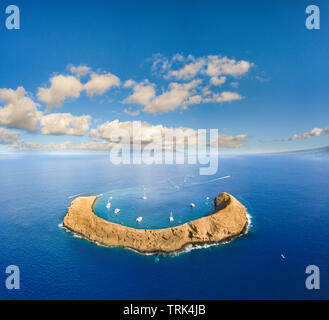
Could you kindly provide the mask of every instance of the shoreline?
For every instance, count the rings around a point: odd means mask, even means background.
[[[98,196],[78,197],[71,202],[69,209],[63,221],[63,226],[70,231],[79,236],[98,245],[111,248],[120,247],[142,254],[152,255],[161,254],[177,254],[199,247],[203,247],[222,244],[230,241],[247,233],[250,226],[250,222],[245,208],[238,200],[228,193],[222,193],[214,199],[215,203],[215,212],[207,216],[199,218],[177,226],[159,229],[137,229],[118,224],[102,219],[95,214],[93,208]]]

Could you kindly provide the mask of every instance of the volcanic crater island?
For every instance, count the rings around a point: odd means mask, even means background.
[[[182,251],[189,246],[194,246],[212,244],[217,244],[229,241],[236,237],[245,234],[248,228],[248,221],[246,208],[233,196],[224,192],[219,195],[214,199],[215,205],[214,213],[177,226],[160,229],[137,229],[107,221],[97,216],[92,208],[98,196],[79,197],[73,200],[65,217],[63,223],[64,227],[90,241],[106,247],[120,247],[133,250],[145,254],[168,254]]]

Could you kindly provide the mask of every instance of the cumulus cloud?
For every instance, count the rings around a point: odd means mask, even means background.
[[[143,111],[151,113],[161,113],[171,111],[181,107],[185,109],[190,105],[195,104],[215,102],[227,102],[237,100],[241,100],[242,96],[236,92],[224,91],[219,94],[209,90],[209,86],[203,88],[199,86],[203,81],[200,79],[196,79],[189,82],[182,83],[174,82],[170,83],[168,89],[160,94],[156,95],[155,85],[143,82],[134,86],[133,92],[123,103],[135,103],[144,107]],[[225,76],[224,79],[218,79],[218,81],[225,82]]]
[[[240,100],[242,99],[241,95],[235,92],[224,91],[226,92],[222,92],[220,95],[216,93],[209,97],[203,99],[203,100],[205,103],[210,102],[220,102],[220,103],[224,102],[228,102],[236,100]]]
[[[195,93],[191,90],[201,83],[201,80],[197,79],[199,80],[194,80],[188,83],[184,83],[182,84],[174,82],[169,84],[169,90],[156,97],[145,105],[144,111],[152,113],[165,112],[176,109],[182,105],[184,101]]]
[[[169,89],[161,94],[157,96],[153,85],[146,85],[142,84],[134,86],[134,91],[132,95],[127,98],[125,102],[130,103],[136,103],[144,107],[144,111],[152,113],[166,112],[177,108],[183,105],[194,93],[192,89],[201,83],[201,80],[194,80],[188,83],[178,83],[174,82],[169,84]]]
[[[180,54],[176,54],[170,59],[161,54],[153,55],[152,71],[163,76],[166,80],[174,78],[178,81],[169,83],[167,90],[163,90],[159,93],[159,89],[153,84],[146,82],[137,83],[132,80],[125,81],[124,87],[133,88],[133,93],[124,100],[125,103],[135,103],[143,106],[143,111],[151,113],[159,113],[171,111],[181,107],[186,110],[189,105],[195,104],[215,102],[222,103],[237,100],[244,98],[238,93],[229,91],[216,92],[215,87],[219,87],[226,83],[229,76],[234,77],[235,81],[239,75],[240,76],[248,72],[254,64],[245,60],[239,60],[231,59],[217,55],[212,55],[196,58],[192,55],[184,56]],[[209,83],[206,87],[200,84],[208,77],[209,77]],[[234,88],[238,88],[238,81],[230,82]]]
[[[89,73],[91,69],[91,68],[85,65],[73,66],[73,65],[69,67],[70,71],[70,72],[74,74],[79,78],[83,77]]]
[[[40,149],[42,146],[40,144],[32,142],[25,142],[20,139],[20,132],[16,131],[13,131],[2,128],[0,128],[0,144],[4,144],[13,148],[24,149]]]
[[[138,116],[140,114],[140,110],[135,110],[131,108],[127,108],[123,110],[124,113],[130,116]]]
[[[11,147],[20,149],[47,150],[109,150],[121,141],[119,134],[123,129],[131,138],[130,142],[132,145],[136,127],[140,130],[137,136],[141,138],[141,143],[142,147],[146,147],[150,143],[152,143],[152,147],[165,149],[173,146],[176,150],[185,146],[187,141],[194,146],[198,145],[196,137],[199,132],[194,129],[181,127],[175,128],[171,128],[160,125],[152,125],[146,122],[131,122],[133,121],[121,122],[117,120],[106,122],[100,125],[95,129],[91,130],[90,137],[96,140],[80,143],[74,143],[67,141],[60,143],[49,143],[44,145],[36,142],[25,142],[20,139],[20,133],[16,131],[9,131],[0,127],[0,143],[5,144]],[[241,148],[248,137],[246,134],[234,136],[220,135],[213,137],[214,141],[207,140],[207,145],[229,148]]]
[[[227,148],[240,148],[243,146],[243,142],[247,140],[248,139],[248,135],[244,134],[235,136],[225,135],[219,135],[219,146]]]
[[[83,86],[80,81],[80,80],[73,76],[58,75],[51,78],[50,81],[51,84],[49,88],[40,87],[37,94],[39,101],[40,101],[46,104],[48,113],[52,107],[61,107],[66,98],[71,97],[77,98],[80,96],[80,92],[83,90]]]
[[[141,145],[143,147],[150,143],[158,149],[166,148],[166,144],[171,138],[171,142],[170,146],[174,145],[175,147],[184,146],[185,142],[184,137],[195,144],[196,142],[195,138],[196,132],[194,129],[180,127],[178,128],[170,128],[159,125],[152,125],[146,122],[131,122],[133,121],[121,122],[118,120],[113,120],[115,121],[105,123],[99,126],[97,129],[91,130],[90,135],[93,138],[104,139],[113,144],[118,143],[119,141],[117,134],[123,130],[130,136],[130,143],[134,148],[133,139],[140,138]],[[184,139],[173,140],[172,135],[175,131],[178,136]],[[141,131],[136,131],[138,127]],[[137,136],[133,137],[137,132]]]
[[[141,144],[146,144],[151,142],[163,147],[163,143],[173,134],[173,130],[188,139],[196,137],[197,130],[181,127],[175,128],[171,128],[160,125],[152,125],[146,122],[140,122],[140,131],[138,135],[141,139]],[[109,121],[102,124],[96,129],[91,130],[90,137],[98,139],[103,139],[113,143],[119,142],[115,133],[118,130],[124,130],[128,133],[130,137],[133,137],[134,131],[134,121],[120,122],[118,119],[113,121]],[[248,135],[244,134],[238,135],[237,136],[223,135],[219,134],[216,138],[215,145],[218,141],[218,147],[231,148],[238,148],[242,147],[244,142],[248,139]],[[180,143],[186,143],[182,139]],[[178,143],[176,140],[176,146]]]
[[[217,76],[212,76],[214,77],[211,77],[210,81],[212,85],[216,86],[220,86],[225,83],[227,78],[225,76],[221,76],[219,79]]]
[[[206,73],[210,76],[229,75],[236,76],[244,74],[248,72],[250,68],[253,64],[245,60],[237,61],[233,59],[230,59],[226,57],[220,57],[217,55],[213,56],[208,56],[208,62],[207,66]]]
[[[178,79],[191,79],[197,76],[204,75],[212,78],[211,82],[217,82],[220,75],[228,75],[236,77],[247,73],[254,64],[251,62],[244,60],[240,60],[230,59],[226,56],[214,55],[210,55],[197,58],[191,55],[185,57],[179,54],[174,55],[171,59],[159,54],[153,57],[152,71],[154,72],[158,71],[166,77],[172,77]]]
[[[328,127],[324,129],[320,128],[314,128],[308,132],[306,132],[300,135],[296,134],[295,133],[292,137],[285,139],[282,140],[284,141],[292,141],[300,139],[310,139],[308,138],[314,137],[321,136],[327,133],[329,133],[329,127]]]
[[[115,144],[110,142],[102,141],[91,141],[80,143],[73,143],[70,141],[66,141],[62,143],[55,143],[51,142],[47,144],[42,144],[34,142],[26,142],[20,139],[20,132],[16,131],[11,131],[0,127],[0,144],[4,144],[12,148],[26,150],[36,150],[40,151],[59,150],[92,150],[96,151],[103,150],[110,150]]]
[[[95,138],[102,139],[111,140],[113,136],[113,132],[117,131],[122,129],[127,131],[131,136],[132,134],[133,122],[129,121],[125,122],[121,122],[118,120],[114,120],[112,121],[108,121],[98,126],[97,129],[92,129],[90,132],[90,137]]]
[[[37,105],[27,94],[27,93],[23,87],[19,87],[15,90],[11,89],[0,89],[0,100],[8,103],[3,107],[0,106],[0,125],[8,127],[17,128],[21,128],[30,131],[36,131],[38,127],[38,120],[42,117],[42,112],[38,111]]]
[[[104,93],[112,87],[121,85],[120,84],[120,79],[116,76],[110,73],[102,74],[93,73],[91,74],[91,78],[84,86],[84,88],[89,96],[92,96],[96,94],[100,95]]]
[[[142,84],[135,85],[133,94],[128,97],[125,101],[125,102],[130,103],[135,103],[144,106],[148,105],[150,101],[155,95],[155,90],[153,85],[146,85]]]
[[[114,143],[119,141],[115,133],[119,130],[123,130],[128,133],[131,138],[133,138],[136,128],[140,127],[140,131],[138,135],[141,139],[141,143],[144,144],[154,142],[154,139],[161,139],[157,141],[161,146],[162,142],[161,138],[162,139],[172,128],[165,127],[161,125],[152,125],[146,122],[135,122],[131,121],[121,122],[117,120],[105,122],[96,129],[91,130],[90,137],[100,139],[104,139],[108,141]],[[188,136],[193,134],[194,135],[196,131],[192,129],[179,127],[175,129],[181,130],[184,135]]]
[[[176,70],[170,70],[169,72],[169,76],[172,76],[176,78],[177,79],[190,79],[194,77],[200,72],[201,68],[205,66],[206,62],[206,60],[202,58],[200,59],[198,59],[195,61],[185,65],[182,69]]]
[[[16,131],[12,131],[2,128],[0,128],[0,144],[6,144],[11,145],[16,144],[19,140],[20,132]]]
[[[128,81],[127,79],[124,83],[123,87],[125,88],[129,88],[134,86],[136,82],[134,80],[130,79]]]
[[[89,115],[79,116],[74,116],[69,113],[55,113],[53,114],[49,114],[42,117],[40,121],[41,127],[41,133],[46,135],[51,134],[57,134],[70,135],[83,136],[88,130],[91,117]]]
[[[201,103],[203,99],[201,95],[195,95],[188,98],[188,99],[184,101],[183,106],[183,108],[187,108],[188,105],[196,104],[200,104]]]
[[[89,80],[85,83],[80,82],[80,78],[90,73],[91,69],[87,66],[83,65],[77,66],[70,66],[68,70],[75,75],[57,75],[50,78],[50,87],[39,87],[37,97],[42,102],[47,105],[47,112],[50,112],[53,107],[61,107],[67,98],[77,98],[80,96],[81,92],[85,90],[88,96],[99,95],[103,94],[112,87],[120,85],[120,79],[116,76],[110,73],[91,73]]]

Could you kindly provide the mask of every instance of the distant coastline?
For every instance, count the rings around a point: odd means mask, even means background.
[[[248,221],[246,209],[238,200],[228,193],[222,193],[214,199],[215,203],[215,212],[211,215],[194,220],[175,227],[160,229],[137,229],[117,224],[103,219],[94,214],[93,207],[98,196],[80,197],[73,200],[65,217],[63,222],[63,226],[86,239],[106,247],[120,247],[133,250],[145,254],[168,254],[182,251],[189,246],[195,246],[224,243],[245,233],[248,226]]]

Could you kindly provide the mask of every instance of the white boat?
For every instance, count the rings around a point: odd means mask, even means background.
[[[142,223],[143,218],[142,217],[138,217],[137,219],[136,217],[136,221],[140,223],[141,221]]]
[[[209,198],[207,195],[206,200],[210,200],[210,196]]]
[[[108,196],[110,197],[107,199],[112,200],[112,196]]]
[[[196,205],[194,203],[190,203],[190,205],[193,209]]]
[[[147,196],[144,195],[142,198],[143,200],[147,200]]]
[[[172,213],[172,210],[169,217],[170,222],[173,222],[174,220]]]
[[[281,258],[284,259],[285,259],[285,257],[282,253],[281,255]]]
[[[111,203],[108,201],[107,205],[106,203],[106,208],[108,208],[108,210],[111,206]]]
[[[119,214],[120,213],[120,209],[118,208],[117,207],[114,211],[115,214]]]

